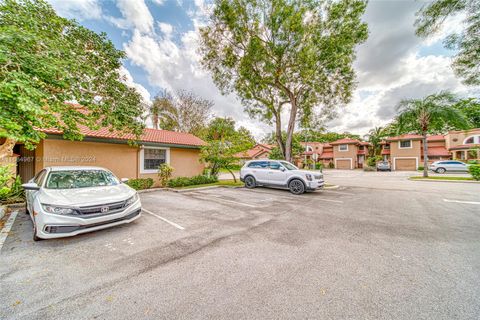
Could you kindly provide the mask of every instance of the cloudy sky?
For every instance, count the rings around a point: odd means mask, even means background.
[[[216,115],[233,117],[237,122],[251,130],[258,139],[273,129],[265,124],[250,119],[235,96],[222,96],[213,83],[208,73],[200,68],[197,50],[198,29],[204,22],[208,9],[202,0],[116,0],[50,0],[59,15],[76,19],[85,26],[97,32],[105,32],[118,48],[128,53],[122,71],[126,76],[128,83],[137,88],[145,99],[150,101],[163,87],[170,90],[183,89],[191,90],[215,102],[214,111]],[[358,84],[351,103],[343,107],[338,117],[327,124],[328,130],[364,134],[372,127],[385,124],[393,117],[395,105],[403,98],[417,98],[442,90],[450,90],[463,95],[478,95],[473,89],[463,86],[450,69],[450,58],[455,53],[443,48],[442,41],[448,31],[461,29],[461,16],[447,21],[447,28],[431,39],[426,40],[415,37],[413,25],[415,14],[425,2],[411,1],[370,0],[364,18],[369,26],[369,39],[359,47],[355,66]]]

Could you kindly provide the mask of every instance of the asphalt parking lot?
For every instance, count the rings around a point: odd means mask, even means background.
[[[140,219],[131,224],[70,238],[37,242],[31,240],[31,221],[20,211],[0,252],[0,319],[192,319],[217,318],[250,319],[254,318],[285,319],[325,318],[332,319],[480,319],[480,184],[405,181],[401,176],[389,178],[389,183],[382,184],[375,174],[361,179],[341,173],[326,173],[328,181],[339,184],[340,188],[294,196],[286,191],[269,189],[214,189],[181,193],[158,191],[141,194],[145,211]]]

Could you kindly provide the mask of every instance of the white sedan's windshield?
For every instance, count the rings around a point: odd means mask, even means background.
[[[45,187],[49,189],[68,189],[81,188],[116,185],[120,183],[118,180],[112,173],[101,170],[71,170],[67,171],[54,171],[49,173]]]
[[[281,161],[281,163],[283,166],[289,170],[297,170],[299,169],[290,163],[288,162]]]

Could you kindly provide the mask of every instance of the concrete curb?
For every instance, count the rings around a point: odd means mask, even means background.
[[[460,183],[465,183],[476,184],[480,184],[480,181],[459,180],[449,180],[431,179],[414,179],[408,178],[408,180],[413,181],[433,182],[441,182]]]
[[[1,205],[0,208],[0,219],[1,219],[5,216],[6,210],[6,206]]]

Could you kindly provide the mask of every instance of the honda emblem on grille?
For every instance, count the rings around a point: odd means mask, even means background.
[[[107,206],[103,206],[105,207],[101,207],[100,211],[102,212],[100,213],[105,213],[109,211],[109,207]]]

